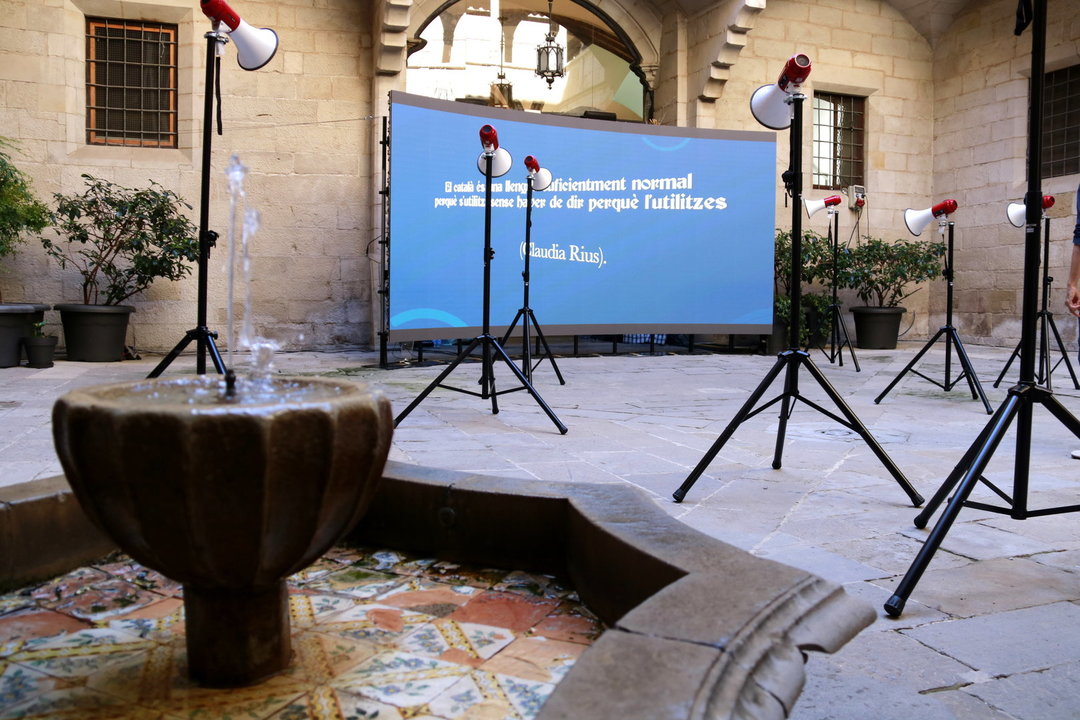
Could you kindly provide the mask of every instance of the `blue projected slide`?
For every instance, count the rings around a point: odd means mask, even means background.
[[[471,337],[482,327],[485,177],[478,168],[480,127],[488,123],[496,127],[500,146],[511,154],[514,166],[492,186],[491,328],[494,333],[510,325],[523,302],[527,172],[523,158],[532,154],[554,176],[550,188],[533,194],[529,303],[545,335],[645,332],[766,334],[772,323],[776,147],[772,132],[710,131],[580,119],[475,106],[394,92],[391,96],[390,151],[390,249],[389,336],[392,341]]]

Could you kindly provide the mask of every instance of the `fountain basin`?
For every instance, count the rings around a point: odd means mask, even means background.
[[[189,673],[194,681],[210,687],[233,687],[255,683],[288,667],[291,655],[285,578],[312,563],[359,522],[374,496],[389,449],[393,425],[389,400],[359,384],[322,378],[274,377],[263,389],[241,388],[236,398],[227,398],[220,378],[201,376],[104,385],[72,391],[57,400],[53,410],[53,433],[58,456],[74,494],[89,519],[133,559],[183,584]]]

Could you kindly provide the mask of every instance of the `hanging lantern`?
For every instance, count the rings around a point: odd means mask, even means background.
[[[552,18],[552,0],[548,0],[548,7],[549,29],[544,44],[537,47],[537,64],[535,73],[545,79],[550,90],[555,78],[564,76],[564,48],[555,43],[557,28]]]

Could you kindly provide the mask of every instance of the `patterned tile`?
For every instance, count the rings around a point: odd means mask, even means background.
[[[45,638],[89,628],[89,623],[64,614],[30,605],[0,616],[0,654],[7,655],[14,651],[24,641],[36,638]]]
[[[450,619],[442,619],[424,625],[401,639],[400,647],[405,651],[429,656],[474,667],[478,667],[514,640],[514,634],[504,628],[468,623],[460,623]]]
[[[590,644],[600,637],[604,629],[602,623],[591,613],[585,608],[579,604],[564,601],[555,611],[543,619],[530,630],[530,634],[541,636],[555,640],[562,640],[579,643]]]
[[[333,683],[335,687],[346,688],[370,698],[407,710],[420,709],[469,673],[467,666],[399,651],[389,651],[375,656],[353,670],[338,677]]]
[[[378,601],[382,604],[405,608],[437,617],[441,617],[450,614],[482,592],[480,589],[466,585],[449,585],[445,583],[431,581],[421,577],[410,578],[378,597]]]
[[[447,561],[440,561],[432,564],[427,573],[430,578],[452,585],[465,585],[485,589],[490,588],[503,579],[508,571],[495,569],[475,569]]]
[[[447,617],[459,622],[480,624],[506,628],[516,633],[524,633],[552,612],[560,603],[558,599],[519,595],[508,592],[498,592],[488,591],[480,594]]]
[[[529,637],[518,639],[482,665],[482,670],[537,682],[557,684],[566,674],[581,654],[588,646],[583,644],[549,639],[542,637]]]
[[[304,584],[305,589],[341,593],[359,598],[371,598],[382,594],[404,582],[404,578],[390,574],[372,571],[359,567],[351,566],[340,570],[320,576]]]
[[[564,585],[552,576],[516,571],[512,571],[492,587],[491,590],[519,593],[548,598],[565,598],[573,592],[571,588]]]
[[[182,597],[182,588],[181,584],[168,578],[156,571],[143,567],[126,556],[118,553],[111,558],[113,562],[93,566],[112,576],[125,581],[142,589],[152,591],[158,594],[173,597]]]
[[[457,682],[431,702],[429,706],[432,713],[439,717],[450,718],[494,718],[520,720],[530,720],[537,715],[541,706],[554,689],[552,684],[534,682],[483,671],[474,671]]]
[[[355,606],[325,618],[314,628],[321,632],[366,641],[388,647],[395,647],[401,638],[433,620],[433,616],[375,603],[356,604]]]
[[[320,687],[294,700],[284,708],[269,717],[268,720],[363,720],[369,718],[373,720],[402,720],[404,717],[397,708],[345,690],[328,687]],[[408,716],[414,718],[418,716]]]

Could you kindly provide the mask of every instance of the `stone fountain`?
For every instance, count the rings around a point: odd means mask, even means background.
[[[291,657],[286,577],[310,565],[356,524],[372,500],[389,450],[393,421],[388,400],[358,384],[318,378],[277,377],[231,395],[219,378],[203,376],[98,386],[69,392],[55,403],[53,414],[54,443],[71,488],[90,520],[133,559],[183,584],[189,675],[207,687],[231,687],[255,683],[288,667]]]

